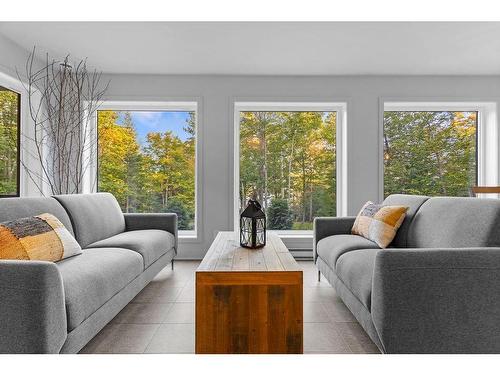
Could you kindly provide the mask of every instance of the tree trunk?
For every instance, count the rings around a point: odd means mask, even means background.
[[[264,115],[259,113],[259,128],[258,132],[259,146],[259,150],[262,158],[262,162],[259,173],[262,185],[257,188],[258,193],[257,198],[265,209],[266,208],[267,192],[267,148],[266,139],[267,119]]]
[[[243,182],[241,182],[240,202],[240,207],[242,210],[245,206],[246,205],[247,193],[245,186]]]
[[[280,198],[285,198],[285,188],[283,184],[284,180],[284,157],[282,152],[280,152]]]
[[[437,165],[437,169],[440,182],[441,186],[441,190],[444,196],[447,196],[447,188],[444,179],[444,172],[442,162],[439,153],[436,152],[435,154]]]
[[[267,159],[267,151],[266,136],[264,133],[264,194],[262,200],[262,206],[265,210],[267,208],[268,190],[268,180]]]
[[[313,217],[313,185],[314,184],[310,183],[310,191],[309,208],[309,221],[312,221]]]
[[[390,156],[389,142],[386,134],[384,134],[384,142],[385,150],[386,154]],[[390,162],[390,158],[387,159],[383,161],[386,163],[387,167],[388,166]],[[385,155],[384,156],[385,158]]]
[[[291,148],[288,160],[288,189],[287,194],[288,198],[288,202],[290,202],[291,198],[291,178],[292,164],[294,153],[294,138],[292,138],[292,141]]]
[[[304,224],[306,217],[306,209],[307,211],[306,204],[306,183],[305,164],[305,159],[303,155],[302,157],[301,163],[302,165],[302,214],[302,221]]]

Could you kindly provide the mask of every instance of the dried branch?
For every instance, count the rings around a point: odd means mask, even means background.
[[[48,187],[51,194],[62,194],[81,193],[85,175],[94,161],[97,138],[95,130],[91,128],[91,123],[109,85],[101,85],[102,73],[88,70],[86,58],[72,67],[69,62],[69,55],[61,62],[52,60],[46,55],[44,67],[38,70],[34,68],[35,56],[35,47],[28,57],[25,68],[27,80],[25,87],[27,93],[29,111],[34,127],[32,136],[23,134],[26,140],[24,149],[26,154],[37,161],[37,166],[32,166],[22,160],[23,166],[31,180],[42,194],[44,184]]]

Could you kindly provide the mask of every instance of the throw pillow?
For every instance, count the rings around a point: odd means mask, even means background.
[[[391,206],[377,205],[370,201],[368,201],[359,212],[355,220],[352,230],[352,234],[356,234],[364,237],[376,243],[382,248],[386,248],[393,240],[406,215],[406,213],[409,207],[403,206]]]
[[[82,253],[81,247],[71,234],[57,218],[51,214],[46,213],[36,216],[17,219],[12,221],[0,223],[0,259],[32,260],[57,261]]]

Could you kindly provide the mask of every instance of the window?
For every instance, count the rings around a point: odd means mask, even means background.
[[[98,111],[97,118],[98,140],[98,178],[97,187],[99,191],[106,191],[114,194],[124,212],[175,212],[178,216],[179,230],[192,231],[196,230],[196,110],[119,110],[107,109]]]
[[[20,156],[19,146],[20,136],[20,94],[6,88],[0,86],[0,197],[8,197],[19,196]]]
[[[236,104],[236,113],[238,125],[239,168],[235,174],[239,174],[238,193],[236,215],[246,206],[248,199],[255,198],[261,203],[266,213],[268,230],[281,230],[308,231],[312,229],[314,216],[335,216],[337,212],[337,127],[339,123],[339,112],[331,106],[300,105],[298,109],[291,105],[280,106],[271,104]]]
[[[384,196],[395,193],[418,194],[436,196],[468,196],[470,187],[478,183],[478,129],[479,111],[463,110],[428,110],[422,111],[402,110],[386,111],[383,118],[383,134]]]

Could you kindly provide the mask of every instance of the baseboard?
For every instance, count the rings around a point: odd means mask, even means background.
[[[304,249],[289,249],[290,252],[295,259],[306,260],[313,260],[313,254],[312,250]]]

